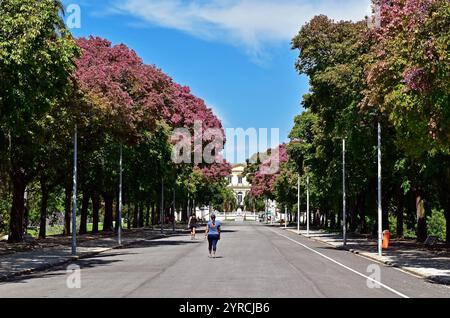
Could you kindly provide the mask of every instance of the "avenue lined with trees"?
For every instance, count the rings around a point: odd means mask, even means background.
[[[247,176],[252,182],[251,200],[275,199],[279,204],[281,214],[286,206],[294,219],[297,214],[297,180],[300,173],[302,194],[301,211],[306,211],[305,189],[309,178],[311,221],[318,228],[342,229],[342,138],[346,139],[347,225],[348,231],[377,235],[377,124],[382,126],[382,196],[383,230],[389,230],[398,237],[411,237],[423,243],[430,234],[450,243],[450,3],[446,0],[374,0],[374,16],[360,22],[334,21],[323,15],[317,16],[303,26],[292,42],[292,48],[300,52],[295,67],[299,73],[307,75],[310,80],[310,92],[304,96],[302,104],[306,111],[295,118],[295,125],[290,134],[291,143],[281,146],[281,171],[274,176],[264,176],[259,168],[267,163],[250,164],[247,168]],[[283,154],[286,147],[289,159]]]
[[[63,0],[0,0],[0,299],[25,297],[44,298],[136,298],[176,299],[159,307],[166,312],[204,314],[238,313],[257,314],[298,307],[298,301],[286,305],[272,302],[271,298],[387,298],[449,298],[450,275],[450,0],[368,0],[362,3],[312,0],[256,1],[150,1],[66,4]],[[254,127],[225,129],[211,107],[192,90],[173,79],[188,78],[192,87],[201,87],[205,97],[216,104],[226,120],[256,122],[273,128]],[[173,78],[151,62],[143,59],[130,47],[143,48],[151,59],[171,70]],[[304,91],[298,106],[283,97],[295,94],[294,84]],[[195,299],[227,298],[244,300],[206,304],[196,303]],[[268,48],[275,58],[268,71],[261,63]],[[361,21],[332,20],[329,16],[361,16]],[[81,30],[81,6],[90,11],[82,19],[89,29]],[[363,19],[367,3],[374,5],[372,15]],[[283,59],[291,49],[297,57]],[[298,112],[289,113],[289,107],[298,107]]]
[[[223,130],[221,122],[202,100],[192,94],[189,88],[179,85],[155,66],[145,64],[139,56],[125,45],[114,45],[108,40],[96,37],[75,39],[64,24],[62,3],[52,0],[9,0],[0,2],[0,168],[0,233],[9,233],[9,242],[21,242],[29,225],[39,225],[39,237],[45,238],[48,222],[59,217],[64,210],[64,227],[60,230],[67,236],[71,231],[71,210],[74,133],[75,127],[77,131],[78,155],[77,200],[81,202],[79,212],[79,233],[88,232],[88,219],[92,220],[91,232],[109,231],[118,230],[119,172],[119,150],[123,149],[123,197],[125,217],[129,227],[140,227],[161,223],[161,213],[173,219],[175,210],[181,212],[185,221],[194,207],[209,204],[221,207],[229,196],[223,176],[230,175],[231,167],[227,162],[195,165],[175,165],[171,159],[171,132],[178,127],[193,129],[194,121],[201,121],[204,127]],[[204,135],[200,143],[207,144],[213,137]],[[161,202],[161,191],[166,194]]]
[[[229,163],[176,164],[171,160],[172,132],[179,127],[193,130],[195,121],[202,121],[203,129],[216,128],[224,133],[221,122],[200,98],[194,96],[188,87],[181,86],[155,66],[146,64],[136,53],[125,45],[114,45],[106,39],[95,37],[75,39],[64,23],[61,1],[8,0],[0,2],[0,176],[0,234],[9,234],[9,242],[21,242],[30,225],[39,228],[39,237],[46,238],[49,223],[64,224],[59,232],[69,235],[71,231],[74,131],[78,137],[78,173],[79,233],[117,230],[119,214],[119,157],[123,152],[123,193],[124,215],[129,229],[161,223],[162,215],[173,217],[175,211],[181,211],[184,222],[195,206],[210,206],[219,211],[233,211],[236,207],[236,199],[225,178],[232,171]],[[245,199],[246,210],[261,211],[266,210],[266,199],[277,200],[279,211],[290,210],[290,221],[296,220],[298,205],[298,175],[301,180],[301,212],[306,211],[305,189],[309,188],[312,224],[321,228],[342,229],[342,139],[346,140],[347,227],[350,232],[377,234],[377,125],[382,127],[382,194],[383,230],[389,229],[399,237],[412,237],[423,243],[429,234],[450,242],[450,34],[450,2],[446,0],[374,0],[375,15],[361,22],[334,21],[323,15],[316,16],[304,26],[292,41],[292,49],[299,51],[295,69],[310,78],[310,92],[303,97],[302,104],[305,111],[295,118],[290,137],[292,142],[267,151],[265,160],[248,161],[245,174],[253,189]],[[274,174],[265,172],[278,157],[281,170]],[[205,146],[214,138],[204,134],[200,143]]]

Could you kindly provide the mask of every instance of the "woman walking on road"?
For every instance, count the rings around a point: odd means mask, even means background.
[[[211,219],[208,223],[207,227],[206,228],[205,235],[208,239],[209,247],[208,246],[209,253],[209,257],[211,257],[215,258],[216,254],[217,244],[220,239],[221,226],[221,222],[218,220],[216,222],[216,218],[215,214],[211,214]]]
[[[197,224],[197,219],[194,213],[193,213],[189,219],[188,226],[191,231],[191,240],[195,240]]]

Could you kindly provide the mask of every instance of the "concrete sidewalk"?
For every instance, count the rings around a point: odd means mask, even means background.
[[[289,231],[332,246],[340,249],[344,249],[390,266],[397,267],[412,274],[422,277],[429,281],[436,283],[450,285],[450,251],[433,251],[419,246],[415,243],[410,241],[392,241],[388,250],[383,250],[383,255],[379,256],[377,252],[377,242],[374,240],[369,240],[365,238],[351,238],[347,239],[347,246],[343,246],[342,234],[338,233],[330,233],[319,230],[310,230],[308,236],[306,230],[297,231],[297,229],[288,228]]]
[[[173,235],[189,235],[187,230],[178,228],[174,233],[171,229],[165,229],[164,234],[161,234],[159,229],[155,227],[154,229],[141,229],[123,232],[122,245],[118,244],[116,235],[91,239],[80,240],[78,243],[76,256],[71,256],[71,246],[68,244],[50,244],[51,247],[45,247],[33,250],[11,253],[0,256],[0,282],[13,277],[40,271],[46,270],[52,267],[67,264],[75,260],[80,259],[87,258],[109,250],[126,247],[130,245],[144,241],[161,238]],[[63,239],[68,240],[68,238]]]

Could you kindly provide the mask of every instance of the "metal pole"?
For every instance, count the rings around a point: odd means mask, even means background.
[[[164,210],[164,182],[162,179],[161,188],[161,203],[160,220],[161,225],[160,228],[161,234],[163,234],[163,226],[164,216],[163,217]]]
[[[300,173],[298,173],[298,202],[297,219],[297,230],[300,234],[300,192],[301,184]]]
[[[287,218],[288,210],[286,206],[285,208],[285,230],[287,227],[287,222],[288,216]]]
[[[345,159],[346,145],[346,141],[344,137],[343,139],[343,171],[342,169],[343,177],[343,241],[344,247],[347,243],[347,236],[346,231],[347,233],[346,213],[346,168]]]
[[[77,253],[77,246],[76,239],[77,225],[76,221],[77,207],[77,153],[78,149],[77,140],[77,125],[75,125],[74,134],[74,151],[73,174],[73,197],[72,220],[72,255],[76,255]]]
[[[272,216],[272,211],[270,211],[271,215],[270,213],[271,217],[271,225],[273,225],[275,216],[276,216],[276,210],[275,212]],[[270,203],[268,203],[269,205],[269,209],[271,209]]]
[[[121,245],[122,243],[121,233],[122,231],[122,190],[123,174],[123,147],[121,143],[120,148],[120,159],[119,170],[120,168],[119,175],[119,209],[118,214],[119,212],[118,221],[119,222],[118,229],[118,244]]]
[[[192,207],[194,216],[197,217],[196,211],[195,198],[193,198],[192,201]],[[209,220],[211,220],[211,215],[209,215]]]
[[[175,199],[176,199],[175,187],[174,185],[173,196],[173,232],[175,232],[175,228],[176,216],[176,203]]]
[[[265,214],[266,224],[270,223],[268,221],[268,214],[269,216],[268,211],[268,201],[269,200],[265,199]]]
[[[309,197],[309,175],[307,175],[307,236],[309,236],[310,224],[310,214]]]
[[[189,220],[191,212],[190,209],[190,201],[189,194],[188,194],[187,209],[187,219]]]
[[[378,252],[379,256],[382,256],[382,196],[381,198],[382,188],[381,190],[382,184],[381,180],[382,174],[382,168],[381,161],[382,157],[381,150],[381,125],[379,121],[378,124]]]

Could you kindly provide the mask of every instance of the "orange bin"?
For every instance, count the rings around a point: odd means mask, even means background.
[[[383,235],[382,248],[384,249],[388,249],[390,240],[390,232],[388,230],[384,230],[386,231],[383,231]]]

